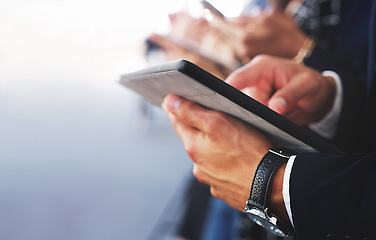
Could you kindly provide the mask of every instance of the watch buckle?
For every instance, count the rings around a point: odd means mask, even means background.
[[[276,225],[278,220],[277,219],[274,215],[270,215],[268,212],[269,209],[267,208],[266,207],[264,211],[266,218],[267,216],[267,220],[268,218],[270,222]]]

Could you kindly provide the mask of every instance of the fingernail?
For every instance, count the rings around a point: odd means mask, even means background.
[[[174,95],[171,95],[167,96],[164,100],[164,105],[167,107],[169,111],[173,111],[177,109],[179,107],[182,100],[182,98],[178,96]]]
[[[286,100],[284,98],[278,97],[274,99],[271,99],[269,103],[269,107],[275,111],[281,114],[285,112],[286,111],[288,106]]]

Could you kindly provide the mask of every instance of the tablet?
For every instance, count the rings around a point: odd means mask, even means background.
[[[171,62],[146,68],[142,70],[122,75],[120,81],[120,83],[140,95],[147,101],[155,105],[160,106],[165,96],[171,93],[178,95],[186,99],[197,103],[209,109],[223,112],[243,121],[265,133],[278,147],[288,148],[297,152],[316,152],[339,153],[341,151],[326,140],[305,127],[301,127],[245,94],[189,61],[183,60],[178,60]]]

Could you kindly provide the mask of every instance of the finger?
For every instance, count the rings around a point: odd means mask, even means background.
[[[268,102],[268,106],[275,111],[280,114],[285,114],[292,111],[296,108],[298,102],[302,100],[307,100],[316,93],[318,89],[318,85],[316,79],[309,73],[305,73],[299,75],[290,81],[286,86],[281,88],[277,91],[274,94]]]
[[[190,142],[195,142],[198,136],[197,136],[200,132],[200,131],[190,125],[186,124],[178,119],[177,120],[176,116],[171,113],[167,112],[167,115],[174,129],[177,134],[181,139],[183,141],[184,145],[191,146]]]
[[[173,94],[169,94],[171,95],[166,96],[162,105],[162,108],[166,111],[174,115],[179,122],[183,123],[203,132],[208,132],[209,127],[207,121],[203,121],[203,119],[211,119],[214,112],[203,107],[191,101],[186,100]]]
[[[269,64],[270,60],[270,57],[264,56],[257,56],[248,64],[229,75],[226,81],[228,83],[234,87],[244,92],[264,104],[266,104],[271,96],[274,86],[273,66]]]
[[[217,18],[213,21],[210,21],[210,25],[211,27],[225,36],[230,37],[228,38],[233,38],[235,33],[235,37],[240,31],[241,33],[242,24],[240,19],[229,18],[221,19]]]
[[[168,117],[171,122],[173,127],[175,131],[182,141],[184,145],[184,147],[188,155],[193,162],[198,162],[200,154],[198,154],[197,149],[197,144],[202,137],[202,132],[197,129],[194,127],[179,120],[175,115],[168,111],[166,111]],[[165,106],[162,107],[166,108]]]
[[[175,49],[179,49],[182,47],[179,47],[176,43],[164,36],[157,34],[153,33],[148,37],[148,41],[149,40],[154,43],[160,47],[164,50],[166,51],[170,51]]]
[[[202,183],[210,185],[212,182],[209,180],[207,175],[203,172],[201,170],[197,163],[194,163],[193,168],[193,174],[198,181]]]
[[[270,95],[271,94],[264,92],[266,91],[261,91],[258,87],[254,86],[253,87],[249,87],[242,89],[242,92],[246,94],[259,102],[267,106]]]
[[[154,34],[152,34],[148,37],[148,41],[149,40],[164,49],[168,48],[169,42],[166,38],[158,34],[152,33]]]
[[[262,72],[261,73],[261,68],[258,68],[258,66],[251,63],[254,63],[253,59],[251,62],[250,62],[246,65],[238,69],[233,72],[227,77],[226,82],[232,86],[240,90],[244,89],[244,88],[256,85],[259,79]]]

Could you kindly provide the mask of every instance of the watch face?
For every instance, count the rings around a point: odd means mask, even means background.
[[[261,210],[256,208],[253,208],[246,211],[247,215],[257,224],[264,228],[281,237],[286,237],[289,235],[289,231],[282,226],[279,226],[279,220],[277,217],[273,216],[268,216],[268,213],[267,215],[265,210],[265,212]]]

